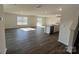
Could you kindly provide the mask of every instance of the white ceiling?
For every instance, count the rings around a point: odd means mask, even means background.
[[[2,5],[4,6],[4,10],[5,12],[18,14],[25,15],[56,15],[61,13],[64,7],[65,9],[67,6],[71,6],[72,5],[67,5],[53,4],[39,4],[41,5],[37,4],[4,4],[6,5]],[[62,10],[61,11],[58,9],[62,8]]]

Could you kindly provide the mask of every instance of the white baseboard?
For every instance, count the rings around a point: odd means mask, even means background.
[[[68,47],[66,51],[72,54],[72,47]]]
[[[7,51],[7,47],[4,52],[5,55]]]
[[[6,54],[7,50],[7,48],[5,48],[4,51],[1,52],[1,54]]]

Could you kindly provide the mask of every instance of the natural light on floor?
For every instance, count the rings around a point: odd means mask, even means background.
[[[34,28],[20,28],[20,30],[27,31],[37,30]]]

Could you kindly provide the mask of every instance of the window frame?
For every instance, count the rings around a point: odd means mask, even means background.
[[[22,25],[28,25],[28,17],[27,16],[17,16],[17,24],[18,26],[22,26]],[[19,20],[19,18],[21,19]],[[25,19],[26,18],[26,19]],[[25,21],[24,21],[25,20]],[[24,22],[24,23],[23,23]]]

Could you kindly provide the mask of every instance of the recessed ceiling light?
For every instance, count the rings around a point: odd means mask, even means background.
[[[59,8],[58,11],[62,11],[62,8]]]

